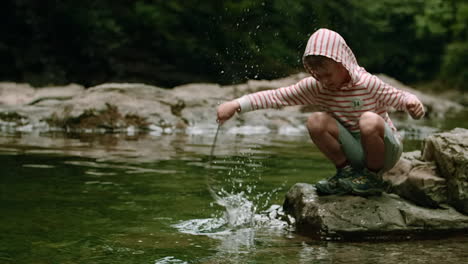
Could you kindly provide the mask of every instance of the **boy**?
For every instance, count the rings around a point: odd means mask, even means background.
[[[283,106],[312,104],[318,106],[322,112],[313,112],[307,121],[307,127],[312,140],[323,154],[336,166],[336,174],[315,184],[318,193],[323,195],[352,193],[359,195],[370,195],[379,194],[383,191],[384,183],[381,177],[382,173],[392,168],[400,158],[402,147],[397,131],[387,113],[389,107],[407,111],[413,118],[418,119],[424,115],[424,107],[417,97],[407,92],[399,90],[385,83],[359,66],[355,57],[343,38],[336,32],[326,29],[318,29],[309,39],[303,58],[304,68],[312,75],[291,86],[249,94],[235,100],[221,104],[217,110],[218,123],[222,124],[233,116],[236,111],[240,113],[258,109],[271,108],[279,108]]]

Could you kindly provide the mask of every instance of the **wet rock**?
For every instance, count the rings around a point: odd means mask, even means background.
[[[438,176],[437,172],[437,168],[434,162],[429,162],[421,160],[421,152],[419,151],[404,153],[398,163],[391,170],[384,174],[383,178],[392,184],[391,192],[396,194],[418,205],[433,208],[437,208],[447,202],[447,183],[445,178]]]
[[[215,108],[222,102],[233,99],[234,87],[222,87],[216,84],[207,84],[199,83],[197,84],[190,84],[176,87],[170,91],[170,94],[178,98],[182,98],[185,103],[185,107],[179,112],[179,116],[192,125],[196,124],[211,123],[211,124],[215,123],[216,117]]]
[[[57,127],[63,129],[79,129],[80,124],[88,124],[81,128],[92,129],[88,126],[91,122],[74,122],[88,116],[91,112],[95,117],[109,110],[108,104],[117,109],[122,117],[131,116],[136,117],[140,120],[146,120],[138,129],[152,128],[159,131],[186,131],[190,129],[216,126],[216,107],[222,102],[234,99],[249,93],[291,85],[306,77],[306,73],[300,73],[276,80],[250,80],[242,84],[223,86],[216,84],[194,83],[168,89],[142,84],[112,83],[104,84],[85,89],[81,86],[73,84],[62,87],[54,87],[34,88],[27,84],[0,83],[0,112],[7,116],[17,115],[23,117],[17,122],[0,119],[0,128],[8,127],[12,128],[28,126],[33,130],[42,129],[49,130]],[[255,131],[286,133],[293,131],[305,131],[305,124],[309,112],[317,110],[313,107],[307,106],[284,107],[281,111],[271,109],[257,111],[240,115],[225,123],[224,128],[232,133],[249,128],[255,127]],[[428,108],[428,116],[433,117],[443,116],[449,111],[460,109],[460,105],[444,100],[420,94],[417,90],[410,90],[419,96]],[[380,77],[401,89],[411,89],[385,76]],[[102,119],[103,124],[98,124],[100,118],[93,118],[96,122],[95,128],[108,127],[109,121]],[[130,122],[117,122],[115,128],[121,129],[121,126],[131,125]],[[71,123],[78,124],[74,126],[67,126]]]
[[[400,160],[393,169],[386,173],[383,177],[393,184],[391,191],[419,205],[430,207],[437,207],[449,204],[461,212],[468,215],[468,129],[457,128],[449,132],[437,133],[427,137],[424,141],[422,152],[418,151],[403,154]]]
[[[52,105],[57,104],[62,101],[71,99],[75,96],[85,91],[84,87],[76,84],[69,84],[71,85],[56,87],[58,86],[52,87],[47,87],[36,89],[34,94],[30,100],[24,103],[30,105],[43,105],[48,106]]]
[[[283,206],[286,213],[292,215],[295,219],[298,232],[323,239],[348,239],[352,240],[367,239],[383,239],[425,237],[455,232],[459,234],[468,232],[468,217],[449,207],[442,209],[429,209],[415,205],[393,194],[385,194],[367,198],[349,195],[339,196],[318,196],[313,185],[302,183],[296,183],[288,192]]]
[[[70,99],[74,96],[84,91],[84,87],[76,84],[72,84],[64,86],[55,86],[51,87],[35,88],[27,84],[5,83],[0,83],[0,105],[7,105],[11,106],[24,105],[32,105],[49,100],[53,100],[57,101]]]
[[[112,132],[118,130],[130,128],[148,128],[149,124],[146,119],[137,115],[127,114],[123,115],[115,105],[106,104],[106,109],[100,110],[90,109],[86,110],[80,115],[76,117],[72,117],[60,118],[54,113],[51,118],[47,119],[48,124],[55,127],[60,127],[73,130],[85,129],[101,129]]]
[[[141,84],[114,84],[110,83],[93,87],[63,103],[52,113],[52,120],[63,120],[66,125],[68,120],[77,120],[90,115],[89,112],[104,113],[109,109],[109,105],[119,110],[117,115],[135,119],[144,120],[142,128],[146,128],[150,124],[155,124],[161,127],[169,127],[184,124],[183,119],[177,115],[184,106],[184,102],[171,94],[166,90],[157,87]],[[136,125],[123,122],[114,124],[113,128],[123,128],[129,125]],[[95,128],[102,126],[108,126],[108,119],[102,119],[102,124],[96,123]]]
[[[457,128],[448,132],[434,134],[425,139],[422,152],[422,158],[426,161],[434,161],[437,166],[440,176],[446,179],[447,183],[447,202],[462,212],[468,215],[468,129],[461,128]]]
[[[85,87],[74,84],[64,86],[60,86],[37,88],[32,87],[27,84],[4,83],[0,83],[0,126],[1,130],[30,131],[37,130],[42,131],[51,129],[45,120],[55,112],[56,108],[64,102],[83,92]]]
[[[33,97],[35,93],[35,89],[28,84],[14,83],[10,83],[6,82],[4,83],[0,83],[0,105],[21,105],[27,103]]]

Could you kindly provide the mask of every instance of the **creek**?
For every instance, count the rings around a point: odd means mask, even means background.
[[[157,264],[180,263],[443,263],[461,263],[468,259],[468,237],[463,235],[434,240],[371,242],[349,242],[317,241],[296,233],[280,209],[287,190],[297,182],[313,183],[334,173],[334,168],[304,134],[273,134],[255,133],[233,134],[221,129],[212,161],[210,153],[216,126],[211,129],[191,134],[115,134],[17,133],[0,133],[0,209],[0,263],[146,263]],[[405,151],[419,150],[423,136],[437,130],[446,130],[456,127],[468,128],[466,112],[438,121],[427,121],[418,125],[427,128],[427,133],[415,133],[411,126],[403,126]]]

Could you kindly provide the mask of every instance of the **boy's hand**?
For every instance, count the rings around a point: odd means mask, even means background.
[[[231,101],[223,103],[217,107],[217,121],[219,124],[223,124],[224,122],[228,120],[234,115],[236,111],[240,110],[240,106],[238,102],[236,101]]]
[[[406,109],[413,119],[419,119],[424,116],[425,113],[423,104],[416,98],[411,98],[406,104]]]

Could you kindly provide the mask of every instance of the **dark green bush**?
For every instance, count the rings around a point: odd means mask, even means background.
[[[321,27],[327,27],[341,33],[355,53],[361,65],[372,72],[384,72],[406,82],[427,81],[439,76],[455,80],[458,87],[463,77],[462,66],[454,57],[464,55],[463,43],[467,43],[468,0],[313,0],[284,1],[218,0],[115,0],[6,0],[1,3],[0,14],[4,22],[0,24],[0,80],[28,82],[38,85],[77,82],[87,86],[110,81],[143,82],[167,87],[190,82],[216,82],[224,84],[242,82],[248,79],[276,78],[302,70],[301,56],[309,35]]]
[[[468,92],[468,66],[467,62],[468,56],[468,42],[460,42],[458,43],[452,43],[447,46],[446,52],[443,58],[443,62],[441,72],[441,78],[445,81],[450,85],[456,88],[461,89]]]

